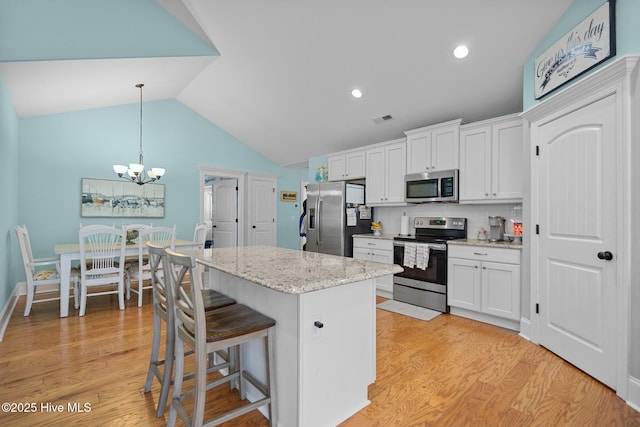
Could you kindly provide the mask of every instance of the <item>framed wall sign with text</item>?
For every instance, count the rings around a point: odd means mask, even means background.
[[[615,55],[616,48],[615,37],[615,0],[609,0],[576,26],[542,54],[535,59],[535,99],[538,99],[553,91],[584,72]]]

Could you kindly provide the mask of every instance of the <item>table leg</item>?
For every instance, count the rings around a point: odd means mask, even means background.
[[[68,317],[69,305],[70,287],[71,257],[66,254],[61,254],[60,259],[60,270],[61,279],[60,288],[60,317]]]

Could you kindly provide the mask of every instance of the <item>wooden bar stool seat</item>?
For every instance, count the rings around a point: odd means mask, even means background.
[[[144,392],[150,392],[154,377],[160,382],[161,388],[156,411],[156,416],[161,417],[165,411],[170,387],[172,380],[172,374],[174,361],[175,341],[175,332],[174,311],[168,293],[172,290],[167,288],[163,275],[162,266],[165,253],[164,246],[148,243],[149,259],[151,278],[151,284],[153,291],[153,329],[152,348]],[[235,304],[234,300],[215,290],[206,289],[201,291],[206,311],[208,311]],[[165,352],[164,359],[159,359],[159,353],[161,336],[162,322],[164,320],[166,329],[165,338]]]
[[[202,293],[192,291],[200,288],[201,275],[197,274],[189,274],[196,268],[195,261],[192,257],[179,254],[170,250],[165,250],[167,267],[171,277],[169,286],[173,288],[176,330],[175,345],[175,382],[168,422],[168,426],[174,426],[178,413],[187,426],[215,426],[264,406],[268,408],[270,426],[276,425],[273,376],[274,367],[273,346],[273,337],[276,321],[242,304],[235,304],[205,313]],[[236,384],[242,401],[246,398],[246,383],[250,384],[262,394],[261,398],[205,421],[204,416],[206,391],[226,383]],[[260,338],[264,345],[266,374],[264,383],[245,370],[242,344]],[[208,364],[207,355],[227,350],[231,360],[225,365],[226,373],[220,371],[221,377],[207,383]],[[185,347],[195,352],[196,361],[194,389],[183,393],[182,388],[183,384]],[[193,413],[189,416],[183,405],[183,400],[194,398]],[[190,291],[186,289],[183,278],[189,277]]]

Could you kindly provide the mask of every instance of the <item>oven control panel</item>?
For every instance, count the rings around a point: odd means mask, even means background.
[[[417,228],[440,229],[466,230],[466,218],[444,217],[414,217],[414,227]]]

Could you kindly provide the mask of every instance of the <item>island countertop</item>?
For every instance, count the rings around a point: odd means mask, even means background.
[[[386,264],[312,252],[268,246],[242,246],[238,247],[206,249],[198,251],[183,251],[195,255],[196,262],[283,293],[292,294],[300,294],[393,274],[402,271],[402,267],[392,264]]]

